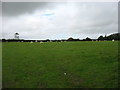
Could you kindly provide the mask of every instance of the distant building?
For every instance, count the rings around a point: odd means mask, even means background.
[[[19,33],[15,33],[14,36],[15,39],[19,39]]]

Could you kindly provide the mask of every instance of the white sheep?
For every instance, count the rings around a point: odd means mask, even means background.
[[[32,41],[29,43],[34,43]]]

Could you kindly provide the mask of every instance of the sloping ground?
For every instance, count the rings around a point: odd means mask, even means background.
[[[3,88],[113,88],[118,87],[118,42],[106,41],[102,42],[60,42],[52,43],[54,42],[40,43],[24,43],[26,42],[21,43],[19,42],[3,43],[3,55],[2,59],[3,65]]]

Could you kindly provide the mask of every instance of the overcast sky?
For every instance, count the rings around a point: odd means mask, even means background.
[[[98,3],[92,2],[87,2],[85,3],[81,2],[77,3],[71,2],[68,3],[62,2],[55,3],[51,2],[48,3],[46,2],[4,2],[2,4],[3,22],[3,26],[2,37],[5,38],[14,38],[14,33],[19,33],[21,39],[66,39],[70,37],[83,39],[84,38],[88,37],[93,38],[98,38],[98,36],[102,35],[104,36],[105,34],[109,35],[109,34],[118,32],[118,3],[116,2],[96,2]]]

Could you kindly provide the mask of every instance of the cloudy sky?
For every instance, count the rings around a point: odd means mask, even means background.
[[[98,38],[99,35],[103,35],[104,36],[105,34],[109,35],[109,34],[118,32],[118,3],[116,2],[85,2],[55,2],[28,2],[3,2],[2,4],[3,24],[2,37],[5,38],[14,38],[14,33],[19,33],[21,39],[66,39],[70,37],[83,39],[84,38],[88,37],[93,38]]]

